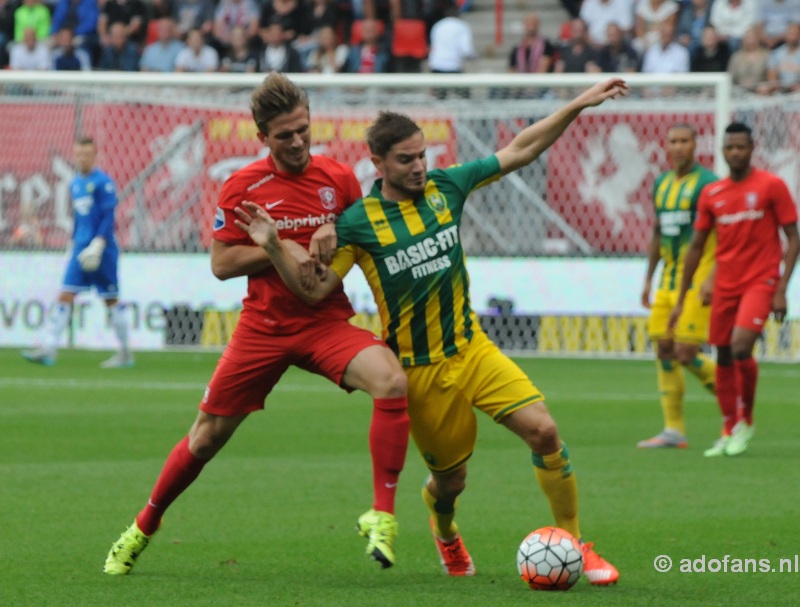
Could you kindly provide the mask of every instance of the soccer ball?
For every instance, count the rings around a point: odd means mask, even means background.
[[[551,526],[534,530],[522,542],[517,553],[517,567],[522,580],[535,590],[568,590],[577,582],[583,572],[583,554],[578,539],[563,529]]]

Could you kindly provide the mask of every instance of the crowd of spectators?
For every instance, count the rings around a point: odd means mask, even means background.
[[[4,68],[32,70],[107,70],[177,72],[286,72],[351,73],[412,72],[456,73],[464,70],[465,61],[477,58],[470,27],[460,14],[469,7],[469,0],[71,0],[0,0],[0,63]],[[508,68],[514,73],[627,72],[664,73],[729,71],[735,85],[759,94],[800,91],[800,0],[561,0],[572,17],[564,23],[557,39],[547,39],[539,33],[539,18],[534,12],[525,16],[522,37],[509,53]]]
[[[573,18],[563,24],[558,41],[546,40],[538,33],[539,21],[535,13],[527,16],[522,38],[509,57],[509,70],[513,72],[639,72],[650,73],[729,72],[735,85],[752,92],[765,95],[800,90],[800,0],[562,0],[562,4]]]
[[[457,16],[464,3],[451,0],[0,0],[0,68],[22,70],[108,70],[174,72],[360,72],[421,71],[428,52],[431,31],[439,21]],[[408,21],[413,22],[416,39],[405,40],[406,51],[393,44],[395,38],[406,36]]]

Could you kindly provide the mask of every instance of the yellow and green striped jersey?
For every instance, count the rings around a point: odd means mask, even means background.
[[[358,200],[338,218],[336,227],[339,249],[330,268],[342,278],[356,262],[361,267],[373,293],[381,319],[384,339],[397,355],[404,366],[431,364],[452,356],[464,349],[481,326],[470,304],[469,282],[459,230],[465,201],[470,192],[500,177],[499,163],[495,155],[484,159],[429,172],[424,194],[415,200],[391,201],[381,197],[381,180],[374,185],[369,195]]]
[[[659,224],[661,233],[660,254],[664,264],[659,285],[660,289],[675,290],[680,289],[685,256],[692,237],[699,196],[704,186],[719,179],[714,173],[696,163],[691,170],[681,178],[677,177],[674,170],[667,171],[656,178],[654,185],[654,201],[656,220]],[[713,267],[716,244],[716,234],[711,234],[707,241],[700,264],[695,275],[695,283],[702,282],[709,274]]]

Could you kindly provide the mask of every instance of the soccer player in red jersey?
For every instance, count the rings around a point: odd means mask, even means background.
[[[670,327],[675,326],[710,231],[717,229],[716,272],[712,301],[709,342],[717,347],[716,394],[723,417],[722,436],[703,454],[707,457],[742,454],[746,450],[754,433],[753,410],[759,368],[752,354],[755,343],[762,331],[770,313],[781,323],[787,310],[786,292],[800,249],[797,209],[785,183],[777,176],[750,166],[754,146],[751,129],[744,124],[734,122],[726,128],[722,152],[730,170],[730,177],[705,187],[699,201],[694,235],[687,253],[679,300],[670,317]],[[786,247],[782,250],[780,230],[786,235]]]
[[[348,323],[353,311],[341,287],[321,308],[307,305],[285,286],[263,248],[254,244],[246,233],[235,226],[233,209],[247,199],[278,216],[280,235],[290,243],[293,257],[313,276],[316,258],[332,254],[335,243],[333,223],[341,212],[361,196],[361,187],[350,167],[325,157],[310,155],[310,117],[307,93],[283,75],[272,72],[252,94],[251,108],[260,141],[270,149],[270,155],[234,173],[222,187],[215,218],[211,254],[211,269],[218,279],[248,275],[248,291],[237,327],[207,387],[197,417],[187,436],[172,449],[145,507],[110,550],[103,571],[109,574],[127,574],[158,528],[165,510],[197,477],[207,462],[220,450],[249,413],[264,408],[265,399],[285,371],[292,365],[323,375],[347,390],[362,389],[373,397],[374,406],[369,435],[373,464],[374,507],[359,518],[357,530],[368,540],[367,554],[388,568],[395,562],[393,542],[398,527],[393,513],[397,482],[406,456],[409,428],[406,375],[392,351],[374,334]],[[320,226],[331,225],[328,236],[312,236]]]

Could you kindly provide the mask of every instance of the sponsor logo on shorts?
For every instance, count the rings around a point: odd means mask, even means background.
[[[762,325],[764,324],[764,320],[760,318],[755,318],[754,317],[753,322],[755,325]]]

